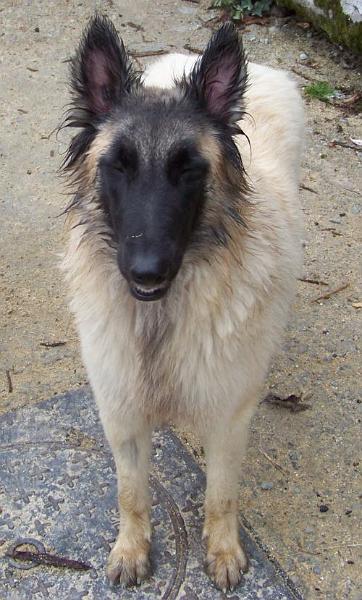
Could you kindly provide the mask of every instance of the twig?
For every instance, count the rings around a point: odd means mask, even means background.
[[[59,556],[45,552],[22,551],[20,550],[14,549],[12,553],[10,554],[11,558],[27,561],[33,562],[37,564],[49,565],[54,567],[69,568],[75,570],[80,570],[84,571],[92,569],[92,566],[88,564],[81,561],[70,559],[65,557]]]
[[[201,49],[194,47],[187,43],[187,44],[184,45],[183,48],[191,52],[201,55],[204,52]]]
[[[308,392],[307,394],[303,393],[300,395],[292,394],[284,398],[282,398],[275,394],[270,393],[261,401],[264,403],[284,408],[289,410],[293,413],[296,413],[304,411],[310,408],[310,405],[302,402],[311,395]]]
[[[362,545],[362,543],[343,543],[336,545],[322,548],[323,551],[337,549],[343,547],[352,548],[357,547],[361,547]]]
[[[241,20],[241,24],[246,26],[254,24],[262,26],[266,26],[269,25],[270,21],[270,17],[264,16],[266,17],[260,16],[245,15]]]
[[[291,67],[291,71],[298,75],[299,76],[307,80],[312,82],[316,82],[315,78],[313,78],[305,74],[300,72],[299,70],[294,67]]]
[[[136,51],[130,52],[129,53],[132,58],[139,58],[156,56],[161,55],[168,54],[168,50],[164,49],[161,49],[157,50],[140,52]]]
[[[276,469],[280,471],[284,474],[289,475],[289,472],[280,465],[271,457],[259,446],[259,448],[258,448],[260,452]]]
[[[323,553],[322,552],[336,549],[345,548],[351,548],[358,547],[362,546],[362,543],[342,543],[335,545],[327,547],[322,548],[321,551],[311,551],[304,548],[303,548],[299,542],[297,542],[297,545],[300,551],[307,554],[314,555],[320,555]]]
[[[304,184],[300,184],[300,188],[308,191],[318,195],[318,192],[315,190],[309,187]]]
[[[320,231],[325,231],[330,232],[335,236],[343,236],[343,234],[342,233],[337,231],[334,227],[328,227],[326,228],[321,228]]]
[[[358,92],[357,92],[353,94],[353,95],[346,99],[342,101],[337,102],[336,105],[341,107],[345,106],[350,107],[348,106],[352,105],[362,99],[362,93]]]
[[[49,140],[54,133],[58,131],[58,127],[55,127],[48,135],[44,134],[41,135],[41,139],[45,139]]]
[[[349,143],[336,140],[332,140],[329,144],[330,147],[340,146],[341,147],[354,150],[360,152],[362,152],[362,147],[356,146],[358,145],[349,144]]]
[[[9,370],[6,370],[6,374],[8,386],[8,392],[11,393],[13,392],[13,385],[11,375]]]
[[[344,284],[319,296],[311,301],[312,303],[317,302],[324,299],[328,299],[333,295],[338,293],[349,287],[349,285],[351,284],[347,283],[345,284]]]
[[[362,195],[361,192],[358,191],[350,188],[345,188],[347,187],[340,186],[341,188],[342,189],[349,192],[353,193],[359,196],[361,196]]]
[[[41,346],[49,348],[54,347],[62,346],[66,344],[68,342],[64,341],[56,341],[52,342],[40,342],[40,344]]]
[[[326,282],[319,280],[315,279],[303,278],[298,278],[298,280],[304,282],[312,284],[328,286],[329,284]]]
[[[205,20],[200,17],[198,19],[201,23],[203,27],[210,29],[214,29],[214,25],[215,26],[220,23],[221,19],[220,16],[215,16]]]

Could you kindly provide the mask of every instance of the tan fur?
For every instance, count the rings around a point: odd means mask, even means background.
[[[250,138],[251,149],[242,135],[238,141],[251,190],[246,203],[241,197],[239,209],[247,224],[247,229],[230,224],[231,247],[217,249],[212,263],[199,259],[195,250],[186,253],[182,267],[165,300],[154,303],[140,303],[132,298],[117,266],[115,252],[97,233],[97,203],[90,194],[84,209],[75,208],[71,218],[73,224],[83,221],[84,211],[93,225],[91,231],[86,224],[70,229],[68,251],[64,264],[71,293],[71,302],[81,339],[82,353],[106,433],[115,457],[120,488],[121,532],[110,558],[109,577],[129,583],[147,574],[150,529],[147,474],[151,429],[156,424],[172,422],[194,431],[206,446],[207,472],[205,534],[207,538],[207,561],[210,574],[220,588],[237,585],[248,563],[238,538],[237,502],[240,460],[246,445],[248,423],[259,398],[271,357],[279,342],[294,295],[296,278],[301,264],[301,218],[297,195],[303,120],[302,106],[296,87],[285,74],[268,68],[250,65],[250,85],[246,97],[246,110],[252,116],[243,121],[242,128]],[[172,69],[191,68],[189,58],[171,55],[151,68],[145,79],[154,86],[172,87]],[[109,142],[109,132],[105,129],[97,136],[88,153],[85,165],[90,182],[94,181],[98,158]],[[222,161],[216,140],[208,138],[200,142],[214,166],[214,184],[220,191],[224,186]],[[213,219],[212,208],[206,218]]]
[[[107,122],[99,132],[85,156],[80,168],[77,173],[77,177],[78,183],[81,179],[82,189],[89,190],[93,189],[96,178],[98,161],[102,155],[109,147],[112,141],[113,137],[112,129]]]

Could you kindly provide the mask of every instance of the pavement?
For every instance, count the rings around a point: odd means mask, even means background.
[[[338,91],[339,105],[306,98],[307,120],[307,146],[303,162],[302,199],[306,223],[304,281],[300,281],[294,316],[288,328],[283,351],[275,360],[264,392],[275,394],[260,405],[252,424],[248,455],[243,468],[241,514],[250,527],[250,537],[261,541],[266,561],[276,561],[296,591],[305,599],[354,600],[361,599],[361,487],[360,464],[361,446],[360,423],[361,416],[360,353],[361,311],[360,265],[362,198],[361,154],[350,139],[362,139],[362,129],[358,103],[347,103],[361,87],[361,69],[359,63],[301,23],[274,16],[262,25],[250,24],[241,32],[250,60],[290,70],[303,88],[312,81],[327,81]],[[66,82],[70,56],[79,39],[82,28],[96,7],[111,16],[140,67],[160,52],[202,50],[210,35],[215,11],[208,10],[207,4],[176,0],[117,2],[31,1],[16,3],[4,0],[0,8],[0,85],[1,89],[0,184],[0,303],[0,411],[6,421],[10,414],[37,414],[39,403],[70,390],[83,389],[87,378],[80,361],[78,343],[66,302],[66,292],[58,266],[63,244],[63,218],[58,216],[67,202],[66,191],[56,172],[67,144],[67,134],[54,133],[68,100]],[[178,431],[177,435],[202,470],[203,451],[187,431]],[[0,536],[0,555],[5,555],[10,541],[8,528]],[[293,395],[303,400],[277,401]],[[52,409],[44,413],[52,418]]]
[[[285,572],[272,560],[246,522],[241,530],[242,539],[250,560],[250,567],[240,586],[228,594],[216,589],[203,569],[204,551],[201,543],[205,476],[191,455],[171,431],[155,432],[150,483],[153,496],[152,522],[153,534],[151,554],[152,576],[136,589],[121,590],[116,586],[110,587],[105,577],[104,564],[117,535],[118,520],[116,507],[117,487],[114,464],[99,421],[93,400],[86,389],[56,397],[39,404],[8,413],[0,419],[3,436],[0,457],[1,470],[7,494],[3,501],[0,522],[6,554],[0,558],[0,598],[19,600],[34,598],[70,598],[74,600],[89,598],[107,600],[121,596],[125,599],[152,600],[160,597],[164,600],[216,600],[225,598],[251,600],[302,600]],[[47,553],[48,565],[14,558],[14,551],[27,549],[36,555]],[[56,567],[54,562],[67,559],[67,568]],[[74,560],[78,560],[78,569],[74,568]]]

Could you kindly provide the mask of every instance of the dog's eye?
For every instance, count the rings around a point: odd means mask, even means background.
[[[112,163],[112,168],[117,171],[121,173],[133,173],[137,170],[138,159],[136,151],[134,148],[127,146],[120,146],[117,150],[117,154],[115,158]]]
[[[190,181],[195,181],[203,178],[207,172],[208,166],[206,161],[201,156],[197,155],[193,152],[191,152],[187,149],[180,150],[169,159],[168,168],[168,175],[172,183],[175,185],[182,182],[186,183]]]
[[[196,178],[202,176],[203,171],[199,166],[195,165],[189,165],[179,170],[179,177],[182,178]]]

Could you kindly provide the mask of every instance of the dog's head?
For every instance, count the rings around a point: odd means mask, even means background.
[[[231,197],[242,180],[242,163],[232,137],[239,131],[237,123],[243,112],[242,96],[246,85],[246,67],[244,54],[236,31],[231,24],[224,25],[212,38],[203,55],[198,61],[190,74],[185,76],[168,90],[145,87],[139,75],[134,70],[123,45],[113,25],[107,18],[96,16],[90,22],[72,64],[71,84],[73,100],[67,124],[82,129],[72,140],[64,166],[75,173],[78,184],[78,203],[90,195],[96,196],[104,218],[111,231],[112,244],[116,246],[119,269],[127,281],[132,294],[139,300],[157,300],[164,295],[178,272],[187,248],[206,240],[226,244],[227,231],[218,212],[228,213],[230,218],[241,219],[231,201],[220,209],[221,199],[216,191],[215,178],[223,179],[223,191]]]

